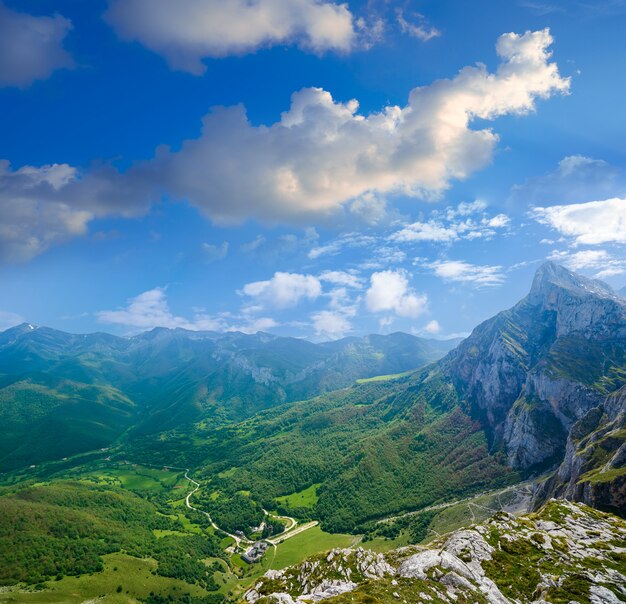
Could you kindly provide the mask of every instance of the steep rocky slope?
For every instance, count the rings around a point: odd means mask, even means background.
[[[481,416],[491,433],[494,448],[504,447],[510,465],[524,469],[548,466],[562,459],[569,431],[578,420],[626,382],[626,302],[601,282],[589,280],[552,263],[546,263],[537,271],[530,293],[515,306],[478,326],[468,338],[440,363],[442,371],[459,389],[471,412]]]
[[[335,604],[346,602],[451,603],[482,604],[542,603],[617,604],[626,601],[626,523],[614,516],[596,511],[584,505],[552,500],[539,513],[517,518],[502,511],[487,522],[437,538],[427,545],[404,548],[382,555],[360,548],[335,550],[281,571],[269,571],[243,597],[251,604],[275,602],[289,604],[326,600]]]
[[[558,473],[538,493],[539,503],[555,493],[609,509],[626,511],[626,432],[625,428],[626,338],[626,301],[601,282],[584,278],[552,263],[546,263],[537,272],[529,295],[515,306],[477,327],[469,338],[440,362],[441,372],[455,385],[470,414],[481,418],[490,435],[491,450],[504,452],[511,467],[531,474],[561,463]]]
[[[626,514],[626,388],[622,388],[606,397],[600,405],[592,409],[574,425],[568,436],[564,460],[555,474],[538,489],[536,496],[537,503],[542,503],[547,497],[558,496],[585,502],[599,508],[613,511],[622,515]]]

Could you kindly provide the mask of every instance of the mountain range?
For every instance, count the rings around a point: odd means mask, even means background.
[[[160,328],[132,337],[118,337],[103,333],[76,335],[44,327],[23,324],[0,333],[0,418],[4,426],[5,437],[0,445],[0,470],[6,470],[109,446],[128,431],[134,434],[153,433],[190,424],[208,416],[215,424],[244,419],[263,409],[313,396],[348,385],[360,378],[404,372],[439,358],[456,344],[458,340],[439,341],[401,333],[345,338],[338,341],[316,344],[302,339],[279,337],[260,332],[256,334],[200,332]]]

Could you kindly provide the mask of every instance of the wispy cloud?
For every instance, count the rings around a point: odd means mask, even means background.
[[[607,199],[613,197],[626,197],[626,172],[622,169],[612,165],[605,161],[580,155],[566,156],[560,161],[555,169],[541,176],[530,178],[523,184],[515,185],[512,189],[508,200],[510,204],[525,207],[529,205],[546,205],[553,204],[557,201],[562,204],[585,202],[594,199]]]
[[[0,331],[3,331],[12,327],[20,324],[24,322],[24,318],[16,313],[5,311],[0,310]]]
[[[175,314],[171,311],[167,297],[166,288],[158,287],[142,293],[128,300],[126,306],[113,310],[106,310],[95,313],[98,321],[105,324],[120,326],[125,328],[131,333],[162,327],[173,329],[178,328],[196,331],[241,331],[245,333],[254,333],[278,326],[277,322],[272,318],[264,316],[252,316],[245,313],[236,314],[230,313],[223,313],[213,316],[206,314],[200,309],[195,309],[192,318],[186,318]]]
[[[444,212],[434,211],[431,218],[425,221],[418,221],[408,224],[390,236],[390,241],[401,242],[425,242],[448,243],[463,239],[468,240],[481,238],[486,239],[493,237],[498,230],[505,229],[510,224],[510,218],[502,213],[490,216],[485,211],[487,207],[484,202],[477,201],[470,203],[462,203],[455,207],[448,207]]]
[[[205,242],[201,246],[201,251],[205,262],[209,263],[217,261],[223,259],[227,256],[229,249],[229,244],[226,240],[220,244],[210,244]]]
[[[465,261],[445,260],[436,260],[438,261],[424,263],[423,266],[429,269],[438,277],[446,281],[463,283],[467,283],[477,287],[491,287],[500,285],[505,281],[505,277],[503,267],[498,265],[493,266],[489,265],[475,265]]]
[[[593,250],[583,250],[575,252],[567,251],[559,251],[555,250],[550,254],[549,259],[564,265],[574,271],[593,271],[596,278],[602,279],[622,274],[626,272],[626,260],[622,259],[616,258],[606,250],[591,249]]]
[[[396,11],[396,18],[402,32],[417,38],[423,42],[426,42],[441,35],[441,31],[429,24],[425,16],[420,13],[412,12],[407,19],[403,10],[399,8]]]
[[[550,3],[536,2],[528,0],[524,0],[520,2],[520,6],[524,7],[530,11],[534,14],[540,16],[544,16],[555,13],[565,12],[565,8],[555,3]]]

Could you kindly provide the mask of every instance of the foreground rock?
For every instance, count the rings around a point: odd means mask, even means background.
[[[539,513],[518,518],[502,512],[483,524],[442,537],[424,547],[414,546],[379,555],[364,549],[339,549],[280,571],[268,571],[244,597],[251,604],[275,602],[294,604],[326,600],[330,603],[365,602],[488,604],[511,604],[515,603],[616,604],[626,601],[626,522],[583,505],[553,499]]]

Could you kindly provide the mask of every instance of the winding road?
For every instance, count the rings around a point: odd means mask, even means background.
[[[235,542],[238,549],[242,544],[247,546],[253,545],[253,541],[228,532],[217,525],[213,520],[209,513],[193,506],[190,501],[192,495],[198,491],[201,485],[189,476],[190,468],[178,468],[170,466],[161,466],[168,469],[179,470],[185,470],[184,477],[195,487],[185,496],[185,503],[187,508],[205,515],[214,529],[232,538]],[[275,547],[284,541],[313,527],[318,525],[318,521],[312,521],[299,526],[296,519],[288,516],[273,516],[276,518],[286,520],[291,523],[284,531],[274,537],[268,538],[263,540]],[[270,515],[268,511],[263,509],[264,514],[268,516]]]
[[[532,492],[532,485],[541,479],[534,478],[531,480],[508,486],[498,490],[481,492],[466,498],[432,505],[416,510],[393,516],[382,518],[376,521],[378,524],[391,522],[404,517],[411,516],[427,512],[440,510],[462,504],[467,504],[470,512],[474,516],[470,506],[487,509],[495,513],[500,510],[488,508],[474,502],[479,499],[486,496],[493,496],[499,498],[500,495],[513,491],[525,492],[527,495]],[[499,507],[503,509],[501,502]]]
[[[191,505],[190,500],[191,496],[198,491],[201,485],[188,475],[189,469],[185,469],[184,477],[194,485],[193,490],[188,493],[185,498],[185,503],[188,508],[205,515],[208,519],[215,530],[225,534],[234,539],[237,547],[242,543],[246,545],[252,545],[254,542],[246,538],[243,538],[228,532],[218,526],[213,520],[208,512],[199,509]]]

